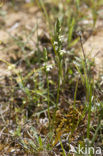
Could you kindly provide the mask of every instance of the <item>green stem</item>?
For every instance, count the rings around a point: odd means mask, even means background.
[[[58,108],[59,99],[60,91],[60,85],[61,73],[61,63],[59,59],[59,65],[58,78],[58,84],[57,93],[56,106],[56,111]]]
[[[48,72],[46,70],[46,79],[47,83],[48,95],[48,112],[49,124],[49,130],[50,128],[50,96],[49,89],[49,85]]]
[[[92,88],[90,83],[88,90],[89,102],[89,107],[88,118],[88,122],[87,133],[87,137],[89,140],[90,131],[90,127],[91,115],[92,101]]]

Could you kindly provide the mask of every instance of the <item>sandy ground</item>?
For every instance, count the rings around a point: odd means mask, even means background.
[[[17,47],[17,43],[15,43],[14,38],[21,37],[24,42],[26,42],[28,37],[29,36],[31,31],[33,30],[32,36],[29,42],[29,46],[33,47],[35,50],[36,46],[37,36],[38,35],[42,34],[43,30],[45,24],[44,24],[42,19],[42,15],[37,6],[35,5],[31,7],[31,6],[25,4],[22,7],[18,4],[19,7],[13,7],[7,4],[6,4],[1,8],[0,15],[0,61],[0,82],[6,75],[10,75],[10,70],[8,70],[8,68],[7,64],[3,63],[2,60],[4,60],[10,62],[10,57],[16,57],[17,53],[15,54],[14,55],[14,51],[17,51],[18,53],[19,49]],[[100,11],[101,17],[97,22],[95,31],[94,32],[83,45],[86,56],[90,58],[95,61],[97,73],[101,72],[102,71],[103,63],[103,24],[102,11]],[[82,55],[81,52],[80,55]]]
[[[5,61],[10,62],[11,57],[15,58],[15,60],[20,50],[20,46],[18,49],[18,44],[19,40],[17,40],[19,38],[25,43],[26,43],[35,50],[36,46],[37,38],[38,35],[42,34],[44,25],[42,18],[42,13],[41,13],[36,5],[30,6],[27,4],[22,5],[18,3],[16,7],[15,5],[14,9],[10,4],[6,4],[1,8],[0,13],[0,81],[2,81],[4,77],[10,75],[10,70],[8,70],[8,65],[2,61]],[[16,53],[13,52],[16,51]],[[30,41],[29,39],[30,36]],[[28,55],[27,53],[26,55]],[[15,40],[16,38],[16,41]]]
[[[25,43],[31,47],[31,49],[36,50],[37,37],[43,33],[45,29],[45,24],[43,20],[42,14],[36,5],[32,6],[26,5],[21,6],[21,4],[16,4],[18,5],[13,8],[10,4],[6,4],[1,8],[0,13],[0,86],[3,83],[6,76],[10,76],[11,74],[10,66],[8,66],[8,62],[11,63],[11,58],[15,59],[14,64],[18,61],[18,57],[22,58],[23,55],[27,56],[29,52],[32,52],[32,50],[28,50],[28,53],[22,55],[22,47],[20,43]],[[86,56],[90,58],[95,60],[96,67],[97,73],[102,70],[103,58],[103,20],[102,18],[97,21],[96,28],[94,32],[83,45]],[[0,113],[3,114],[3,113],[8,111],[9,107],[7,107],[7,105],[4,99],[9,93],[9,89],[8,91],[4,89],[4,91],[0,98],[1,102],[0,107]],[[79,51],[81,56],[82,54],[83,53]],[[0,147],[2,149],[4,148],[4,144],[3,147]],[[3,96],[4,92],[6,92],[5,95],[4,94]],[[20,47],[21,49],[21,54],[20,51]],[[32,31],[32,35],[30,35],[31,33]],[[30,40],[28,40],[29,38],[30,36]],[[4,107],[5,105],[5,108],[1,108]],[[45,155],[46,156],[46,152]]]
[[[83,45],[84,50],[86,57],[92,60],[93,62],[94,60],[95,66],[95,70],[96,78],[98,78],[98,77],[103,71],[103,13],[102,9],[103,11],[102,7],[100,11],[99,9],[98,16],[99,14],[98,19],[96,23],[95,28],[92,34]],[[83,54],[81,50],[80,51],[80,56],[84,57],[83,56]]]

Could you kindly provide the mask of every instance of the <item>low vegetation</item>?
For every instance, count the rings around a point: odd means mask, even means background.
[[[24,32],[24,37],[19,30],[19,34],[11,35],[9,32],[9,41],[7,44],[0,41],[4,51],[10,51],[9,61],[6,59],[0,58],[0,63],[5,65],[10,72],[10,75],[5,75],[0,86],[0,99],[1,103],[0,108],[0,155],[26,155],[30,156],[34,155],[41,156],[45,155],[54,156],[58,155],[69,156],[73,155],[73,151],[77,155],[85,155],[86,151],[86,148],[93,147],[97,155],[102,149],[103,139],[103,105],[102,84],[103,86],[102,74],[95,78],[95,62],[87,57],[86,56],[83,46],[84,43],[95,30],[97,22],[99,18],[99,11],[102,7],[103,1],[101,0],[96,1],[92,0],[64,0],[46,0],[48,1],[38,0],[32,1],[15,1],[4,3],[5,7],[1,5],[0,16],[4,19],[8,7],[11,9],[9,16],[14,12],[23,10],[25,13],[28,8],[38,8],[43,21],[42,26],[43,31],[39,36],[39,25],[27,29],[30,31],[26,33],[25,28],[21,27]],[[93,150],[90,150],[88,155],[94,155]],[[80,154],[78,148],[80,147],[84,149]],[[31,9],[31,18],[34,16]],[[0,23],[0,29],[4,26]],[[15,29],[16,25],[10,29]],[[35,37],[35,46],[33,40]],[[14,48],[10,49],[13,44]],[[33,34],[37,33],[37,35]]]

